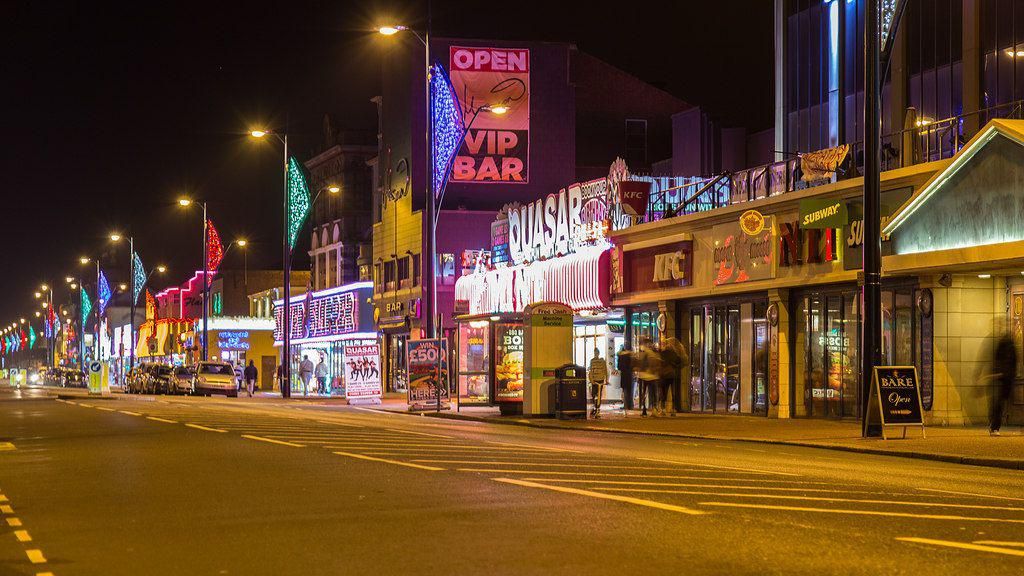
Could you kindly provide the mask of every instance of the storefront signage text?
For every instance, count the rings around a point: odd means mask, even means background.
[[[920,400],[920,390],[915,366],[887,366],[875,368],[872,385],[874,396],[871,401],[877,408],[869,407],[869,421],[873,420],[877,422],[880,415],[882,426],[901,425],[923,425],[922,406]]]
[[[769,220],[761,233],[755,236],[750,236],[742,232],[738,223],[716,225],[713,230],[713,244],[714,284],[719,285],[774,278],[774,256],[775,236]]]
[[[604,241],[604,221],[607,216],[607,202],[604,194],[606,187],[604,178],[598,181],[576,184],[525,206],[514,205],[507,207],[509,252],[511,261],[516,264],[573,253],[582,247]]]
[[[819,229],[840,228],[848,223],[848,215],[845,201],[838,200],[804,199],[799,202],[799,221],[801,229]]]
[[[290,302],[292,342],[299,343],[295,340],[313,340],[336,339],[342,336],[358,332],[374,332],[373,309],[369,302],[372,298],[373,286],[371,282],[361,282],[292,298]],[[274,337],[277,342],[282,339],[283,301],[277,300],[274,308],[275,326]]]
[[[750,236],[757,236],[764,228],[765,222],[765,218],[758,210],[746,210],[741,216],[739,221],[741,229],[744,233]]]
[[[817,264],[834,261],[838,256],[836,246],[834,229],[801,229],[796,222],[780,224],[779,261],[779,266],[796,266],[804,264]],[[806,259],[804,255],[804,246],[806,246]]]
[[[249,331],[220,331],[218,334],[218,348],[222,351],[246,351],[250,349],[249,335]]]

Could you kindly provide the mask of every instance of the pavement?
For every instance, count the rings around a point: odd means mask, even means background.
[[[116,395],[116,401],[56,397],[46,390],[0,391],[0,575],[153,575],[484,574],[488,576],[548,574],[840,574],[1019,575],[1024,549],[1024,472],[805,447],[526,426],[494,426],[479,422],[409,416],[330,403],[280,401],[272,398],[240,399]]]
[[[812,419],[780,419],[735,415],[719,415],[680,413],[673,417],[642,417],[639,411],[606,410],[599,419],[575,420],[558,420],[551,418],[525,418],[521,416],[501,416],[494,407],[464,407],[457,411],[449,410],[426,415],[436,417],[535,427],[580,430],[595,432],[651,435],[701,439],[725,440],[812,447],[943,461],[964,464],[1024,470],[1024,429],[1018,426],[1004,427],[999,437],[992,437],[986,427],[942,427],[936,426],[908,428],[904,440],[902,427],[886,429],[887,439],[862,437],[859,421]],[[403,402],[385,402],[380,409],[398,412],[408,411]]]

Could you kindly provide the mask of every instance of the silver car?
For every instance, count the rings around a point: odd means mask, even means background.
[[[231,365],[225,362],[206,361],[197,363],[192,380],[192,393],[201,395],[221,394],[232,397],[237,397],[238,391],[234,371]]]

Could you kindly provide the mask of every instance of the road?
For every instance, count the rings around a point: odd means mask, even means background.
[[[0,393],[0,575],[87,575],[546,574],[957,574],[1021,574],[1024,563],[1024,472],[796,447],[554,430],[424,418],[341,406],[182,397],[119,397],[115,400],[58,400],[39,392]]]

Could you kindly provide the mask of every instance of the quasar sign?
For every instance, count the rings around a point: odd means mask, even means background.
[[[450,78],[463,110],[466,126],[472,125],[454,161],[451,178],[455,182],[502,183],[525,183],[529,181],[530,51],[526,49],[451,46],[450,51]],[[504,106],[508,110],[501,114],[481,112],[483,106]]]

